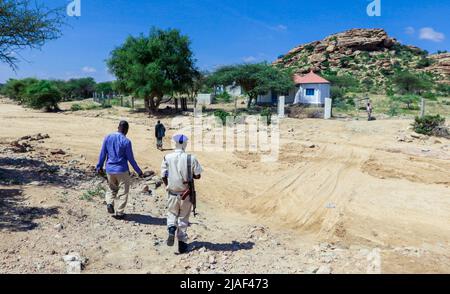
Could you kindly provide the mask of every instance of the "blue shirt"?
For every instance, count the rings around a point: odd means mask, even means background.
[[[131,141],[124,135],[120,132],[116,132],[109,135],[105,138],[102,147],[99,158],[99,161],[96,168],[98,172],[103,167],[106,159],[106,173],[111,174],[119,174],[129,172],[128,162],[132,165],[133,169],[139,174],[143,173],[142,172],[134,158]]]

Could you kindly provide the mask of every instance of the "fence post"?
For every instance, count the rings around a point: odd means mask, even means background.
[[[422,119],[425,115],[426,109],[425,110],[426,106],[425,99],[423,98],[421,98],[421,109],[420,116]]]

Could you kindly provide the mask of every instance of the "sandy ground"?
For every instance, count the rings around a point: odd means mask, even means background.
[[[445,139],[411,137],[410,120],[350,121],[299,120],[287,119],[281,123],[281,151],[279,160],[274,163],[262,163],[258,155],[247,152],[197,152],[198,157],[205,170],[202,180],[197,183],[200,215],[190,221],[191,253],[180,256],[174,254],[174,248],[165,247],[166,232],[164,225],[165,194],[161,188],[152,196],[140,192],[143,182],[136,179],[128,208],[129,218],[124,221],[116,221],[107,215],[101,197],[89,202],[80,198],[86,190],[106,184],[88,172],[95,165],[103,137],[116,129],[117,121],[124,117],[132,124],[129,135],[139,164],[145,169],[158,171],[164,154],[156,150],[152,130],[155,120],[142,114],[131,114],[123,109],[50,114],[23,109],[19,106],[3,102],[0,106],[0,140],[4,146],[23,136],[41,133],[49,134],[50,138],[34,143],[34,150],[17,156],[3,148],[0,154],[0,171],[11,177],[12,172],[28,173],[26,179],[0,184],[2,202],[0,224],[0,273],[46,272],[63,274],[67,269],[62,257],[73,251],[85,257],[83,273],[379,273],[450,273],[450,141]],[[69,184],[72,171],[62,172],[60,181],[49,181],[47,176],[25,161],[33,159],[38,167],[43,163],[60,167],[73,165],[83,171],[79,180]],[[51,155],[50,150],[62,149],[66,155]],[[166,125],[170,125],[169,118],[161,118]],[[13,212],[6,211],[13,206]]]

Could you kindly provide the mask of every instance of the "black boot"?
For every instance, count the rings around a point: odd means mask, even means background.
[[[182,254],[186,253],[188,250],[188,244],[184,242],[180,241],[179,240],[178,245],[179,253]]]
[[[177,228],[178,227],[173,226],[168,229],[169,235],[167,241],[167,245],[169,246],[173,246],[174,244],[175,239],[175,235]]]
[[[114,206],[110,204],[107,205],[107,210],[109,214],[113,214],[115,213]]]

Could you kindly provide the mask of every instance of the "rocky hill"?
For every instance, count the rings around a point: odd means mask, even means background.
[[[450,83],[450,53],[429,55],[428,52],[417,47],[402,45],[396,39],[392,38],[382,29],[353,29],[348,31],[329,36],[322,40],[298,46],[279,58],[274,64],[280,66],[293,69],[297,73],[303,74],[312,70],[326,74],[334,73],[343,74],[350,74],[359,79],[362,83],[372,86],[384,86],[392,74],[397,70],[407,70],[419,72],[429,72],[437,82]]]

